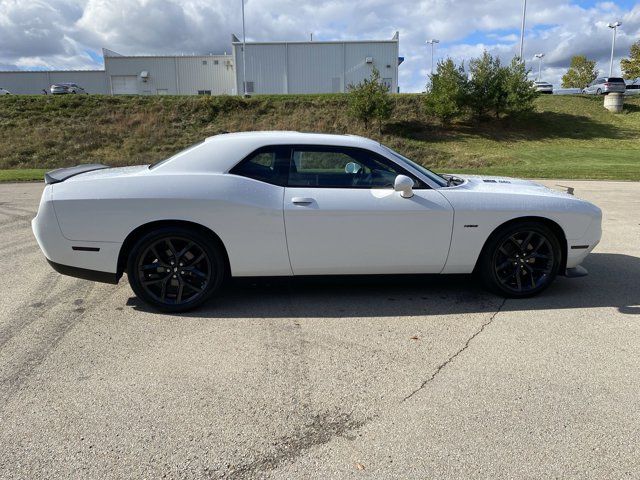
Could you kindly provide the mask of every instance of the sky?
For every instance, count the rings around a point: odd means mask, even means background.
[[[231,34],[241,32],[241,0],[0,0],[0,70],[53,69],[102,69],[102,46],[123,54],[198,54],[230,52]],[[440,40],[435,52],[436,59],[450,57],[460,64],[486,50],[507,62],[518,52],[522,6],[522,0],[328,0],[245,0],[247,40],[263,41],[306,40],[312,32],[315,40],[389,39],[398,31],[400,35],[400,54],[406,60],[399,68],[399,85],[402,92],[415,92],[424,90],[430,70],[430,46],[424,42],[432,37]],[[537,76],[538,62],[532,57],[537,53],[544,53],[541,78],[558,86],[572,55],[583,54],[597,61],[597,68],[608,75],[612,32],[607,26],[609,22],[622,21],[617,35],[613,75],[619,74],[619,59],[628,55],[630,44],[640,39],[640,1],[548,0],[528,0],[524,57],[533,76]]]

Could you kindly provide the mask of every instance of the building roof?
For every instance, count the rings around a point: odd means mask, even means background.
[[[191,54],[187,55],[183,54],[165,55],[127,55],[121,54],[110,49],[102,48],[104,58],[210,58],[215,57],[226,58],[231,59],[233,55],[224,53],[225,54],[215,54],[211,53],[205,54]]]
[[[248,41],[244,43],[248,45],[261,45],[284,44],[341,44],[345,43],[350,44],[377,43],[384,43],[399,42],[399,32],[396,32],[391,39],[356,40],[330,40],[296,41],[262,41],[264,42]],[[242,40],[240,40],[236,34],[231,34],[231,44],[243,44]]]

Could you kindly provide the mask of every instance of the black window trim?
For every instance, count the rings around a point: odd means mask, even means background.
[[[413,180],[415,185],[413,188],[416,190],[427,190],[432,188],[428,183],[421,179],[413,173],[409,171],[403,166],[383,155],[366,148],[358,147],[334,145],[310,144],[292,144],[290,153],[291,157],[290,162],[293,161],[293,154],[296,149],[305,149],[314,148],[329,151],[358,151],[375,157],[375,159],[388,166],[391,165],[396,170],[407,176]],[[287,187],[292,188],[307,188],[330,189],[340,189],[369,190],[374,189],[379,190],[385,187],[359,186],[290,186],[288,182],[288,174],[287,176]]]
[[[291,157],[291,149],[289,145],[283,144],[271,144],[269,145],[264,145],[252,151],[241,160],[228,170],[228,174],[234,175],[250,179],[255,181],[280,187],[286,187],[288,180],[289,165]],[[268,181],[251,177],[238,173],[237,170],[245,164],[249,162],[257,155],[266,151],[269,151],[276,148],[289,149],[288,159],[286,165],[283,165],[284,171],[280,182]],[[277,158],[275,162],[278,162]]]
[[[290,186],[289,181],[290,165],[293,160],[294,151],[297,149],[322,149],[328,151],[335,150],[358,151],[373,156],[379,161],[387,166],[391,165],[396,170],[407,176],[413,180],[415,185],[413,190],[433,190],[432,186],[411,171],[407,170],[404,166],[385,156],[372,150],[360,147],[314,144],[271,144],[264,145],[252,151],[232,167],[228,170],[228,174],[239,176],[260,182],[281,187],[294,188],[342,189],[365,190],[370,190],[372,189],[379,190],[385,187],[359,186],[361,187],[345,186]],[[289,159],[287,164],[283,170],[284,182],[279,183],[248,177],[237,172],[237,169],[252,159],[255,155],[276,148],[289,149]]]

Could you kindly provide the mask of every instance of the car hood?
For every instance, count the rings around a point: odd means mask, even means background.
[[[463,179],[464,183],[454,187],[450,187],[445,190],[460,189],[471,190],[481,192],[516,194],[521,194],[570,198],[575,198],[574,196],[567,193],[567,191],[554,190],[534,181],[509,177],[497,176],[473,175],[456,175],[454,177]]]

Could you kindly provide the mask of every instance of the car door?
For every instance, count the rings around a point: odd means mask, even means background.
[[[450,244],[454,210],[442,195],[389,159],[368,150],[317,146],[293,146],[284,199],[284,218],[290,262],[294,275],[410,273],[439,273],[445,264]],[[392,188],[397,174],[404,174],[413,178],[415,185],[413,198],[404,198]]]

